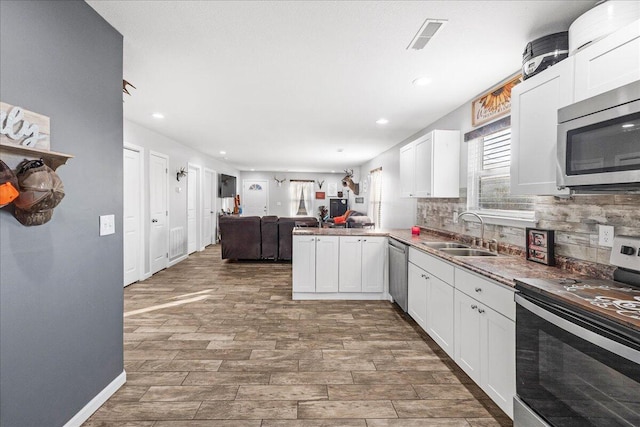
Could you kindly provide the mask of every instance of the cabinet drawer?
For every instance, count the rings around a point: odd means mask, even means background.
[[[452,284],[454,280],[454,266],[433,256],[410,247],[409,256],[409,261],[426,271],[447,283]]]
[[[485,305],[492,308],[501,314],[513,320],[515,319],[515,310],[514,291],[462,269],[456,267],[455,272],[455,288],[470,296]]]

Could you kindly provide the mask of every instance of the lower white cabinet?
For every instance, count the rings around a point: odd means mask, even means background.
[[[452,356],[454,349],[454,287],[434,276],[429,276],[427,291],[427,315],[426,320],[427,332],[446,353]]]
[[[386,245],[386,238],[373,236],[341,236],[340,242],[339,292],[384,292],[384,281]]]
[[[315,293],[318,292],[338,292],[338,284],[339,246],[339,236],[321,236],[295,235],[293,238],[292,248],[293,252],[292,270],[293,292]]]
[[[339,238],[336,236],[318,236],[316,239],[316,271],[315,275],[316,281],[315,292],[338,292],[338,279],[339,253]]]
[[[410,249],[408,273],[408,313],[432,338],[448,354],[453,357],[454,345],[454,289],[453,282],[454,266],[428,254]]]
[[[515,394],[515,322],[457,289],[455,293],[455,353],[454,360],[491,398],[504,412],[513,418],[513,406],[512,401]]]
[[[428,277],[425,271],[410,262],[409,261],[408,268],[408,314],[426,331],[427,301],[427,283]]]
[[[294,299],[388,299],[385,291],[386,277],[387,253],[386,236],[337,236],[315,235],[293,235],[292,277],[293,283],[292,290]]]

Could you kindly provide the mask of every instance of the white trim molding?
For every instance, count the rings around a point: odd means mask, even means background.
[[[111,397],[126,381],[126,371],[123,370],[118,376],[99,393],[92,399],[74,416],[63,426],[65,427],[79,427]]]

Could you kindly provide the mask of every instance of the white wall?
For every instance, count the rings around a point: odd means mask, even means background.
[[[285,216],[291,216],[290,207],[289,185],[291,179],[306,180],[315,180],[314,191],[321,191],[326,193],[325,200],[312,198],[313,209],[309,216],[318,217],[318,207],[322,205],[329,207],[329,202],[328,189],[329,183],[337,183],[337,191],[342,191],[345,198],[347,194],[346,189],[342,186],[341,181],[345,174],[343,170],[338,173],[318,173],[286,172],[258,172],[242,171],[238,184],[241,197],[241,201],[245,198],[242,194],[242,180],[265,180],[268,182],[269,194],[269,200],[268,215]],[[361,204],[355,203],[355,195],[350,190],[349,195],[349,208],[361,212],[366,212],[366,204]],[[354,182],[360,183],[361,193],[362,196],[362,185],[358,169],[354,167]],[[286,177],[286,181],[279,187],[274,179],[274,176],[281,180]],[[319,187],[318,181],[323,182],[322,188]]]
[[[416,199],[404,198],[400,197],[399,168],[399,148],[433,130],[457,130],[461,131],[460,140],[460,187],[465,190],[467,181],[467,145],[464,141],[464,134],[472,129],[471,122],[471,99],[469,101],[443,117],[427,126],[423,129],[394,146],[360,167],[361,176],[366,177],[371,170],[382,167],[382,228],[406,228],[416,224]]]
[[[144,148],[145,188],[145,235],[149,237],[149,179],[148,175],[149,165],[149,152],[153,151],[168,155],[169,162],[169,230],[175,227],[184,227],[186,233],[187,223],[187,181],[184,177],[179,183],[176,179],[176,172],[181,168],[187,169],[188,162],[202,167],[202,175],[206,167],[218,173],[223,173],[236,176],[240,175],[238,170],[212,157],[197,151],[185,145],[130,121],[124,120],[124,142],[136,145]],[[149,250],[147,237],[145,244],[145,273],[149,272],[148,258]],[[217,199],[216,210],[218,211],[224,206],[221,199]],[[173,258],[175,259],[186,254],[186,244],[184,244],[184,253]]]

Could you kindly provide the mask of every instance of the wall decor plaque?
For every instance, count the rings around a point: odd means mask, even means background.
[[[526,228],[526,259],[532,261],[547,265],[554,265],[554,244],[555,242],[553,230],[546,230],[530,228]]]
[[[472,126],[475,127],[501,117],[510,113],[511,107],[511,89],[522,81],[522,74],[519,73],[510,78],[505,82],[491,89],[476,99],[472,103]]]

